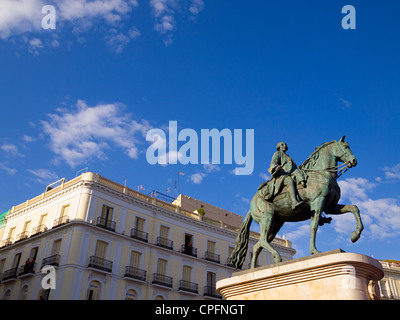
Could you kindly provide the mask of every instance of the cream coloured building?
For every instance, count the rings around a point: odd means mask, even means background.
[[[378,262],[380,262],[383,268],[384,274],[384,278],[379,281],[379,285],[381,297],[381,299],[388,300],[400,300],[400,261],[392,260],[382,260]]]
[[[91,299],[221,299],[215,289],[216,281],[230,276],[236,269],[228,265],[228,258],[234,245],[241,217],[225,210],[204,203],[206,214],[203,219],[191,206],[197,205],[199,200],[180,195],[173,204],[135,191],[89,171],[69,181],[61,180],[58,186],[14,207],[0,216],[0,299],[76,299],[80,300]],[[289,240],[277,239],[272,243],[284,260],[292,259],[295,252]],[[55,266],[55,289],[44,289],[42,285],[44,274],[40,271],[44,265]],[[259,265],[271,264],[274,260],[264,249],[259,259]],[[250,261],[251,247],[255,244],[258,234],[252,231],[246,267]]]

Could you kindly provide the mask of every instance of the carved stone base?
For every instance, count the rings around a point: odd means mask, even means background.
[[[357,300],[380,299],[378,281],[384,276],[381,264],[371,257],[359,254],[343,252],[340,248],[332,251],[326,252],[311,256],[287,261],[272,265],[234,273],[231,278],[223,279],[217,282],[217,290],[226,300],[347,300]]]

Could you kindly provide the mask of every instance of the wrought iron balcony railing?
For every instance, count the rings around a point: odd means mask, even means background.
[[[59,266],[60,256],[61,258],[61,256],[57,254],[55,255],[54,255],[47,257],[42,260],[42,263],[41,268],[43,268],[43,266],[48,265]]]
[[[162,274],[154,273],[153,276],[152,284],[156,284],[172,288],[172,284],[173,278]]]
[[[210,261],[217,263],[220,263],[220,255],[209,251],[207,251],[206,250],[204,259]]]
[[[105,229],[116,232],[115,231],[116,227],[116,222],[115,222],[111,220],[106,219],[102,217],[98,217],[96,222],[96,226],[98,226]]]
[[[148,233],[137,229],[136,228],[132,228],[131,231],[131,237],[138,240],[146,242],[148,242]]]
[[[43,224],[35,228],[33,228],[32,232],[31,237],[39,234],[43,232],[47,231],[47,227]]]
[[[213,286],[205,286],[204,289],[204,296],[207,296],[215,298],[222,299],[222,296],[217,292],[215,287]]]
[[[197,294],[198,292],[198,284],[196,283],[191,282],[184,280],[180,280],[179,285],[179,290],[195,293]]]
[[[129,266],[126,266],[125,268],[125,272],[124,277],[127,277],[143,281],[147,281],[146,280],[147,271],[137,268]]]
[[[29,236],[29,232],[25,231],[26,232],[23,232],[17,235],[15,241],[16,242],[24,240],[28,238]]]
[[[17,278],[17,274],[18,268],[13,268],[8,270],[7,270],[3,272],[2,276],[2,280],[3,282],[8,280],[15,279]]]
[[[157,237],[157,240],[156,245],[158,246],[172,250],[173,250],[173,241],[162,237]]]
[[[185,254],[190,255],[196,257],[197,257],[197,248],[190,246],[186,244],[183,244],[181,248],[181,252]]]
[[[94,256],[90,256],[89,261],[88,267],[89,267],[97,269],[108,272],[112,272],[112,270],[113,262],[99,257]]]
[[[53,227],[54,228],[60,226],[69,222],[69,217],[67,216],[63,216],[59,218],[54,220]]]
[[[18,268],[18,273],[17,271],[18,277],[21,276],[33,274],[36,272],[34,271],[36,263],[32,262],[31,263],[27,263],[24,265]]]

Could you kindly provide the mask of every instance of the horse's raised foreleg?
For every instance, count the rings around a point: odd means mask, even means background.
[[[311,203],[311,209],[312,217],[311,215],[310,234],[310,253],[313,255],[321,252],[316,249],[316,236],[321,215],[324,198],[320,197],[316,199]]]
[[[354,214],[356,221],[357,225],[357,229],[351,233],[351,239],[353,243],[357,241],[359,238],[364,228],[363,225],[360,214],[359,208],[355,205],[343,205],[337,204],[336,206],[331,209],[327,210],[325,210],[326,213],[332,215],[339,215],[344,213],[351,212]]]

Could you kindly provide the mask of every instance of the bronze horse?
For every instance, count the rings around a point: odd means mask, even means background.
[[[250,226],[253,219],[260,225],[260,237],[258,242],[254,245],[251,263],[251,268],[255,268],[258,256],[263,248],[267,250],[273,255],[275,264],[282,261],[280,254],[270,244],[285,222],[295,222],[311,219],[310,234],[310,254],[320,253],[315,247],[316,234],[318,226],[331,219],[321,217],[322,212],[331,215],[338,215],[349,212],[354,214],[357,224],[356,230],[351,233],[351,242],[356,242],[359,238],[363,228],[360,212],[357,206],[337,204],[340,198],[340,188],[336,181],[338,177],[339,161],[348,168],[358,165],[357,161],[344,137],[339,140],[325,143],[318,147],[300,167],[305,173],[307,177],[307,187],[298,189],[299,196],[305,202],[293,211],[290,201],[286,195],[285,190],[274,198],[272,203],[265,200],[259,190],[253,197],[250,204],[250,208],[244,220],[236,240],[235,248],[230,257],[230,263],[237,268],[241,268],[245,260],[248,244]]]

